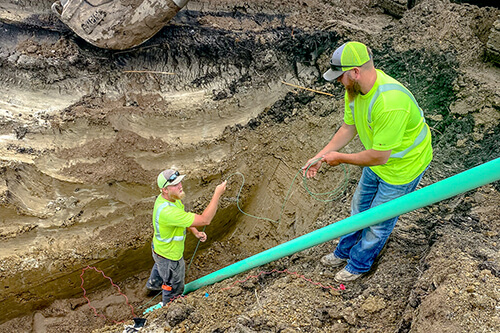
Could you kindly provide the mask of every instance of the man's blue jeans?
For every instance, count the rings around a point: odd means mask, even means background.
[[[383,248],[397,221],[399,216],[396,217],[358,231],[342,236],[334,252],[335,256],[342,259],[348,259],[345,269],[350,273],[357,274],[368,272],[380,252]],[[403,185],[393,185],[385,182],[368,167],[364,167],[361,177],[351,203],[351,215],[355,215],[368,209],[392,200],[409,193],[415,190],[423,175],[425,170],[415,179],[411,182]]]

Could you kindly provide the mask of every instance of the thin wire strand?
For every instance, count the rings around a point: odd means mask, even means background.
[[[243,283],[247,281],[252,278],[257,278],[262,275],[268,275],[274,273],[286,273],[291,275],[295,275],[295,276],[313,284],[314,285],[322,288],[325,289],[337,290],[337,291],[341,290],[345,290],[345,286],[342,284],[339,285],[339,289],[331,286],[326,286],[320,283],[321,282],[316,282],[311,279],[305,277],[305,275],[300,275],[300,274],[296,272],[292,272],[287,269],[281,270],[274,269],[270,271],[262,271],[257,274],[258,275],[251,275],[247,276],[244,280],[237,280],[227,287],[222,288],[221,291],[230,289],[239,283]]]
[[[124,73],[142,73],[155,74],[172,75],[176,75],[176,73],[170,72],[153,71],[145,70],[125,70]]]
[[[332,94],[317,90],[308,88],[285,82],[286,81],[282,81],[280,82],[286,85],[310,91],[317,93],[326,95],[331,96],[335,96]]]
[[[311,191],[307,184],[307,178],[305,175],[311,166],[315,164],[321,160],[321,157],[312,161],[305,170],[300,169],[295,175],[292,181],[286,196],[282,205],[281,210],[279,216],[277,220],[273,220],[269,218],[256,216],[245,212],[242,210],[239,204],[240,195],[242,191],[245,181],[244,175],[239,172],[236,172],[228,176],[226,180],[230,179],[233,175],[240,175],[243,180],[237,195],[237,206],[240,212],[247,216],[258,219],[263,220],[269,221],[275,223],[280,223],[286,203],[287,203],[291,196],[291,191],[296,180],[298,176],[302,173],[304,173],[303,180],[303,185],[306,190],[315,200],[323,202],[330,202],[338,199],[346,189],[350,172],[343,164],[341,164],[344,174],[344,178],[342,183],[331,191],[325,192],[320,193]],[[327,196],[327,199],[319,198],[322,196]]]

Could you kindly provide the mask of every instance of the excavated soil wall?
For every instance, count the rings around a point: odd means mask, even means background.
[[[2,310],[5,320],[46,305],[55,299],[79,295],[81,268],[87,265],[97,266],[115,279],[120,280],[150,267],[149,244],[151,236],[150,211],[156,192],[154,180],[159,170],[173,166],[188,174],[184,187],[193,196],[187,201],[193,210],[201,212],[216,183],[233,171],[245,172],[245,187],[240,199],[252,198],[259,189],[255,184],[276,172],[276,156],[268,164],[255,162],[265,157],[283,153],[279,151],[259,151],[259,139],[231,138],[246,126],[254,128],[260,125],[259,116],[267,111],[277,118],[270,121],[280,123],[294,113],[293,104],[308,104],[313,96],[286,97],[290,89],[278,80],[288,80],[297,84],[297,77],[313,78],[318,76],[317,68],[301,65],[311,53],[315,44],[333,44],[336,40],[335,34],[319,34],[305,44],[309,36],[292,37],[290,29],[275,29],[265,34],[252,33],[239,37],[225,31],[193,26],[172,27],[156,37],[153,44],[129,51],[113,52],[93,48],[80,40],[67,40],[58,32],[36,29],[22,29],[14,25],[2,24],[8,38],[3,45],[4,54],[2,70],[3,98],[2,176],[4,184],[2,194]],[[233,195],[223,206],[211,227],[214,241],[234,230],[238,211],[234,201],[239,180],[234,178]],[[280,197],[264,208],[266,213],[278,210]],[[104,281],[97,279],[85,282],[89,290],[103,285]],[[273,22],[280,17],[261,15],[258,20]],[[195,243],[191,238],[187,244],[187,256],[193,250]],[[274,41],[279,41],[281,47],[271,47]]]

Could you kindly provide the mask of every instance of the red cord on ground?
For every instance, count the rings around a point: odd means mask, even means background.
[[[325,289],[338,290],[345,290],[345,286],[342,284],[340,284],[338,289],[331,286],[325,286],[320,283],[312,281],[312,280],[307,278],[303,275],[300,275],[296,272],[291,272],[286,269],[282,270],[273,269],[273,270],[269,272],[263,271],[256,275],[251,275],[249,276],[244,280],[235,281],[233,284],[228,287],[223,288],[220,290],[226,290],[231,288],[238,283],[242,283],[245,282],[251,278],[256,278],[260,276],[261,275],[265,275],[275,273],[286,273],[297,276],[297,277],[302,278],[302,279],[315,285]]]
[[[108,320],[114,322],[115,324],[119,324],[124,323],[124,321],[120,321],[120,322],[106,318],[104,315],[97,313],[97,310],[92,306],[90,301],[88,297],[86,295],[86,291],[84,287],[83,286],[84,282],[83,275],[84,274],[86,270],[91,269],[95,270],[97,272],[102,274],[102,276],[110,281],[112,286],[116,287],[120,295],[121,295],[125,298],[126,302],[126,303],[130,308],[133,316],[132,318],[136,317],[134,310],[132,306],[129,302],[128,297],[124,294],[121,291],[120,287],[114,283],[113,283],[112,279],[104,274],[104,272],[92,266],[87,266],[86,268],[82,269],[82,273],[80,275],[81,281],[81,288],[84,292],[83,296],[87,301],[89,306],[93,311],[96,316],[101,317],[106,320]]]

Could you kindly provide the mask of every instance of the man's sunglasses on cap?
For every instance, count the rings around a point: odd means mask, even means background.
[[[174,171],[176,172],[170,176],[166,181],[162,187],[165,187],[167,184],[172,182],[175,181],[176,178],[180,175],[178,171]]]
[[[331,62],[333,61],[330,61],[330,67],[332,71],[344,71],[343,67],[344,68],[351,67],[358,67],[363,66],[358,64],[354,65],[336,65]]]
[[[364,64],[346,65],[338,65],[334,64],[332,58],[330,61],[330,67],[332,71],[344,71],[343,67],[344,68],[349,67],[360,67],[364,65]],[[371,60],[371,55],[370,58]]]

